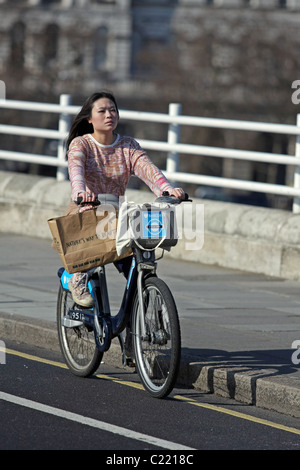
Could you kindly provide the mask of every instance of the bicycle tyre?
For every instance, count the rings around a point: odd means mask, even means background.
[[[181,340],[180,327],[176,305],[171,292],[165,282],[158,278],[154,277],[150,277],[145,280],[143,290],[143,294],[145,313],[146,337],[142,340],[140,329],[139,300],[136,292],[132,313],[132,339],[135,362],[137,371],[144,387],[150,395],[156,398],[164,398],[170,394],[175,385],[179,370],[181,351]]]
[[[57,305],[57,320],[58,336],[61,352],[68,367],[71,371],[74,374],[81,377],[89,377],[96,371],[100,364],[103,356],[103,352],[99,351],[95,342],[94,331],[83,324],[75,327],[66,327],[62,325],[62,319],[67,313],[68,309],[74,307],[74,302],[71,293],[60,286],[58,294]]]

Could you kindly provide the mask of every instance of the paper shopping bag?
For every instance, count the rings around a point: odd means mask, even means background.
[[[53,243],[60,256],[62,262],[67,272],[71,273],[89,270],[94,267],[111,263],[131,254],[130,250],[122,256],[118,256],[116,249],[116,240],[117,216],[115,211],[103,211],[96,209],[92,209],[84,212],[53,218],[48,220],[48,224],[53,238]]]

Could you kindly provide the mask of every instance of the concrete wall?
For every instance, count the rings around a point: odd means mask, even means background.
[[[195,220],[197,205],[204,208],[204,243],[201,249],[186,250],[186,243],[193,240],[181,239],[168,255],[174,258],[215,265],[296,280],[300,279],[300,216],[285,211],[213,201],[194,199],[192,215]],[[52,240],[47,222],[49,218],[62,215],[70,200],[70,182],[57,182],[54,178],[50,178],[6,172],[0,172],[0,211],[1,219],[0,232],[18,234]],[[139,191],[127,190],[127,197],[128,201],[146,202],[154,199],[154,195]],[[197,222],[193,220],[194,227]],[[183,204],[180,208],[184,211]]]

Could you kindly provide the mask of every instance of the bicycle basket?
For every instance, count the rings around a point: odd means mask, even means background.
[[[119,255],[122,250],[135,244],[145,250],[153,250],[159,247],[169,250],[176,245],[178,240],[176,220],[175,207],[168,204],[135,204],[123,203],[127,205],[120,208],[120,218],[117,233],[117,251]]]

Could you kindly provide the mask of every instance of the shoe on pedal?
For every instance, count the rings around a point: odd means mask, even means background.
[[[74,302],[79,305],[83,307],[91,307],[94,303],[91,295],[88,288],[88,278],[86,273],[75,273],[72,277],[68,284],[68,287],[72,295]]]

